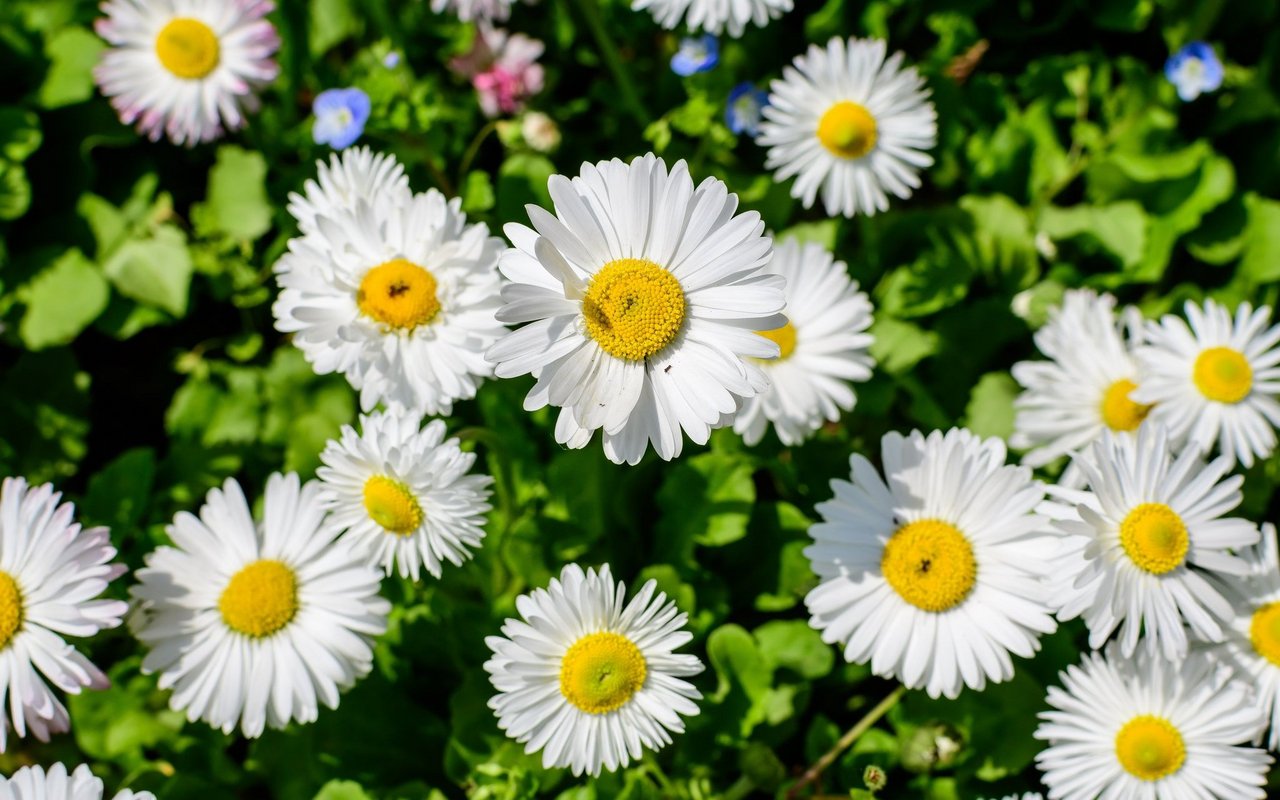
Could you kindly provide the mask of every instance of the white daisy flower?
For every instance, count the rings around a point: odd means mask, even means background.
[[[454,401],[473,398],[479,383],[493,372],[482,353],[507,331],[493,316],[500,304],[497,259],[505,245],[482,223],[468,224],[459,199],[448,200],[435,189],[409,198],[393,191],[357,200],[355,209],[334,209],[319,219],[316,229],[289,242],[289,250],[275,266],[281,292],[273,307],[277,330],[289,333],[318,374],[341,372],[360,393],[361,407],[367,412],[379,403],[420,416],[451,414]]]
[[[59,503],[61,496],[49,483],[31,488],[23,478],[5,478],[0,487],[0,710],[7,707],[8,715],[0,724],[0,753],[7,749],[10,726],[19,738],[31,733],[41,741],[70,728],[69,714],[49,684],[71,694],[79,694],[83,688],[104,689],[110,685],[106,676],[62,636],[87,637],[119,625],[128,604],[114,600],[96,599],[126,567],[110,563],[116,553],[105,527],[82,529],[73,519],[73,504]]]
[[[167,530],[175,546],[165,546],[148,555],[131,594],[144,605],[135,635],[150,648],[142,664],[143,673],[160,672],[159,688],[174,690],[169,705],[230,734],[238,724],[246,737],[258,737],[267,725],[278,730],[294,720],[303,724],[317,719],[319,703],[336,709],[340,693],[372,669],[372,639],[385,631],[390,604],[378,595],[380,576],[346,540],[333,541],[338,531],[325,523],[318,481],[301,485],[297,474],[276,474],[267,479],[262,522],[256,524],[239,485],[233,479],[210,491],[198,517],[181,511]]]
[[[498,320],[527,324],[487,351],[499,378],[532,373],[539,379],[524,401],[527,411],[550,405],[561,407],[555,440],[575,449],[585,446],[596,429],[602,429],[605,454],[616,463],[638,463],[650,445],[668,461],[682,452],[682,433],[702,445],[713,429],[728,424],[744,399],[765,390],[769,381],[753,359],[778,357],[779,346],[753,332],[783,326],[783,279],[763,272],[773,251],[758,212],[735,213],[739,201],[719,179],[707,178],[695,189],[684,160],[668,171],[666,163],[650,154],[626,164],[618,160],[583,165],[579,178],[553,176],[548,183],[557,215],[536,206],[528,206],[534,229],[511,223],[504,229],[516,247],[504,253],[499,267],[508,279]]]
[[[889,433],[881,439],[885,480],[861,454],[851,456],[852,482],[833,480],[834,498],[816,506],[823,519],[808,530],[815,542],[804,550],[821,582],[806,598],[811,624],[827,643],[841,643],[847,661],[871,664],[873,674],[898,679],[908,688],[924,688],[931,697],[956,697],[964,686],[981,691],[988,681],[1004,682],[1014,675],[1011,654],[1029,658],[1039,649],[1039,636],[1055,630],[1042,573],[1047,520],[1033,511],[1045,493],[1026,467],[1006,465],[1005,445],[996,438],[982,440],[966,430],[954,429],[946,433]]]
[[[638,11],[648,10],[661,27],[674,29],[682,25],[694,30],[701,30],[718,35],[727,30],[730,37],[737,38],[742,36],[748,23],[761,27],[765,26],[771,21],[793,10],[793,0],[632,0],[632,8]]]
[[[698,674],[705,668],[695,656],[672,652],[693,638],[684,628],[688,618],[649,580],[628,604],[624,584],[615,582],[607,566],[587,571],[571,563],[547,587],[516,598],[516,607],[523,620],[508,619],[502,629],[503,637],[491,636],[484,640],[495,655],[484,665],[498,693],[488,702],[497,714],[499,727],[531,753],[543,750],[543,767],[570,767],[574,775],[616,770],[641,757],[644,749],[659,750],[685,729],[682,717],[697,715],[700,693],[682,678]]]
[[[918,172],[934,163],[928,152],[936,143],[936,113],[923,80],[914,67],[902,67],[903,55],[899,52],[886,59],[887,44],[881,40],[833,38],[825,49],[814,44],[773,82],[757,142],[769,148],[766,164],[779,182],[797,175],[791,194],[810,209],[821,192],[827,215],[872,215],[889,207],[887,192],[905,200],[921,183]]]
[[[1146,345],[1135,352],[1143,372],[1142,384],[1132,399],[1157,406],[1152,417],[1168,426],[1175,440],[1208,454],[1216,442],[1221,453],[1249,468],[1256,458],[1267,458],[1276,448],[1275,428],[1280,425],[1280,346],[1280,325],[1272,326],[1269,306],[1255,310],[1247,302],[1237,307],[1234,322],[1226,307],[1207,299],[1202,307],[1188,301],[1184,308],[1190,325],[1172,313],[1149,325]]]
[[[215,139],[246,124],[245,113],[257,109],[256,92],[276,78],[279,70],[272,58],[280,45],[279,35],[265,16],[275,7],[269,0],[107,0],[100,5],[105,16],[95,21],[95,31],[109,43],[93,73],[96,82],[126,125],[137,124],[138,131],[156,142],[163,134],[176,144],[190,146]]]
[[[1073,459],[1085,476],[1088,492],[1053,486],[1049,492],[1064,502],[1047,502],[1040,510],[1051,517],[1063,535],[1051,572],[1057,585],[1052,593],[1060,620],[1082,616],[1090,631],[1090,646],[1098,650],[1119,627],[1121,653],[1132,656],[1141,637],[1147,650],[1174,661],[1185,657],[1189,646],[1185,624],[1202,641],[1222,641],[1223,623],[1232,619],[1231,605],[1205,577],[1213,574],[1240,575],[1247,571],[1247,563],[1231,552],[1259,541],[1258,527],[1247,520],[1223,516],[1241,502],[1242,475],[1227,477],[1229,461],[1223,456],[1206,465],[1193,449],[1174,457],[1164,427],[1144,424],[1135,437],[1107,433]]]
[[[412,195],[403,167],[392,155],[372,152],[368,147],[355,147],[331,154],[328,164],[319,159],[316,163],[318,177],[304,181],[304,194],[290,193],[287,209],[296,220],[301,233],[319,232],[317,217],[329,216],[342,211],[355,211],[361,200],[373,202],[385,197],[391,205],[400,206],[412,203]]]
[[[459,19],[465,21],[504,21],[508,19],[514,0],[431,0],[430,6],[432,11],[438,14],[449,10],[456,14]]]
[[[1038,792],[1026,792],[1020,795],[1014,794],[1005,796],[1002,800],[1044,800],[1043,795]]]
[[[760,442],[770,421],[784,445],[798,445],[826,421],[837,422],[842,411],[850,411],[857,400],[851,384],[869,379],[874,361],[867,351],[874,339],[867,331],[872,321],[872,306],[866,294],[848,277],[847,266],[820,245],[788,239],[777,245],[767,272],[784,277],[787,321],[782,327],[757,333],[779,344],[780,358],[758,363],[770,380],[770,386],[762,393],[746,400],[733,425],[749,446]]]
[[[445,422],[436,419],[420,430],[419,417],[382,411],[360,418],[361,433],[343,425],[340,440],[330,440],[319,458],[326,464],[316,471],[324,487],[320,500],[330,511],[329,521],[368,554],[370,561],[390,575],[398,567],[399,575],[417,580],[423,565],[433,577],[440,577],[444,560],[459,567],[482,542],[492,479],[489,475],[466,475],[476,460],[475,453],[463,453],[456,438],[445,441]]]
[[[104,793],[104,782],[92,773],[88,765],[79,765],[70,774],[62,763],[56,763],[46,771],[42,766],[23,766],[7,778],[0,776],[0,800],[102,800]],[[115,795],[114,800],[155,800],[155,794],[146,791],[136,792],[126,789]]]
[[[1035,757],[1051,800],[1139,799],[1144,800],[1242,800],[1265,797],[1266,773],[1273,759],[1261,749],[1239,746],[1260,733],[1265,722],[1245,684],[1231,680],[1202,655],[1172,663],[1143,650],[1135,659],[1122,656],[1114,645],[1103,654],[1091,653],[1059,675],[1064,686],[1049,688],[1047,702],[1052,709],[1038,714],[1042,721],[1034,735],[1049,745]]]

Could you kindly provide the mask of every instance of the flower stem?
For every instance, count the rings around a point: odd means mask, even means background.
[[[906,687],[900,685],[866,714],[836,742],[834,746],[819,758],[788,791],[786,797],[790,800],[794,800],[804,788],[818,779],[823,771],[894,706],[905,693]]]
[[[648,126],[650,118],[641,100],[635,84],[618,55],[618,48],[608,32],[601,16],[597,0],[575,0],[596,42],[602,58],[613,75],[621,93],[621,98],[642,128]]]
[[[459,186],[465,186],[467,174],[479,151],[480,147],[487,137],[497,129],[497,121],[490,121],[478,131],[469,144],[460,163],[457,182]]]

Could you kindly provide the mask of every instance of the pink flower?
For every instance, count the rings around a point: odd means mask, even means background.
[[[539,92],[544,87],[544,71],[537,61],[545,49],[542,42],[519,33],[513,34],[481,24],[471,51],[465,55],[450,62],[451,69],[470,80],[477,92],[480,108],[486,116],[513,115],[523,110],[528,99]]]

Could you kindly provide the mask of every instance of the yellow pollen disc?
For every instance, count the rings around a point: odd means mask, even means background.
[[[398,330],[410,330],[430,322],[442,308],[437,297],[437,281],[428,270],[404,259],[395,259],[372,268],[362,279],[356,298],[360,310],[372,319]]]
[[[408,535],[418,528],[423,519],[423,511],[416,497],[405,484],[386,476],[376,475],[366,481],[363,492],[364,505],[371,519],[388,532],[401,535]]]
[[[797,333],[792,323],[788,321],[784,326],[775,329],[756,332],[757,334],[778,344],[781,352],[777,360],[784,360],[791,356],[796,347]]]
[[[250,563],[234,575],[221,595],[218,605],[224,621],[233,630],[254,638],[273,635],[288,625],[294,618],[299,608],[295,573],[286,565],[278,561],[265,559]]]
[[[639,648],[625,636],[609,632],[597,632],[583,637],[573,644],[563,656],[560,671],[560,689],[566,700],[579,709],[592,714],[608,713],[625,705],[644,684],[647,674],[646,662]]]
[[[833,154],[844,159],[857,159],[866,156],[875,147],[878,136],[877,124],[874,118],[864,106],[848,101],[842,101],[830,107],[824,114],[818,123],[817,136],[824,147]]]
[[[1130,393],[1137,388],[1136,382],[1126,379],[1115,381],[1106,391],[1101,406],[1101,412],[1104,423],[1113,431],[1135,431],[1148,415],[1153,406],[1137,403],[1130,399]]]
[[[1252,616],[1250,628],[1250,640],[1255,651],[1273,664],[1280,666],[1280,603],[1269,603],[1258,608]]]
[[[1186,756],[1184,740],[1178,729],[1165,719],[1148,715],[1134,717],[1124,725],[1116,735],[1115,744],[1116,756],[1123,768],[1132,775],[1144,781],[1156,781],[1176,773],[1184,763]]]
[[[24,615],[24,606],[21,592],[14,578],[6,573],[0,571],[0,650],[7,646],[22,626]]]
[[[182,79],[197,80],[206,77],[217,67],[220,57],[220,44],[218,38],[209,26],[199,20],[179,17],[172,20],[157,35],[155,48],[158,59],[169,72]]]
[[[1151,574],[1164,575],[1183,564],[1189,547],[1189,535],[1182,518],[1167,505],[1160,503],[1142,503],[1130,511],[1120,525],[1120,541],[1126,553],[1135,565]]]
[[[588,334],[609,354],[620,359],[640,361],[662,350],[674,340],[683,325],[686,303],[683,289],[678,281],[669,271],[648,260],[628,258],[612,261],[602,267],[592,278],[582,303],[582,310]]]
[[[1196,386],[1207,399],[1224,403],[1239,403],[1251,393],[1253,372],[1249,363],[1241,353],[1228,347],[1214,347],[1202,351],[1197,358],[1194,366],[1193,379]]]
[[[963,602],[976,583],[977,566],[970,543],[956,527],[940,520],[928,519],[905,524],[894,533],[885,546],[881,562],[881,569],[888,583],[905,601],[925,611],[943,612]]]

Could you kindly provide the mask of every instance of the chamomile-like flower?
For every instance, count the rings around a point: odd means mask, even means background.
[[[1237,307],[1234,319],[1225,307],[1209,299],[1202,306],[1188,301],[1185,306],[1187,322],[1171,313],[1148,325],[1146,345],[1135,350],[1143,375],[1139,389],[1131,397],[1139,403],[1155,405],[1152,418],[1166,425],[1176,441],[1207,454],[1216,444],[1232,465],[1237,461],[1247,467],[1276,450],[1276,427],[1280,427],[1280,325],[1271,325],[1271,308],[1253,309],[1247,302]]]
[[[279,729],[294,721],[305,723],[316,720],[320,704],[336,709],[340,692],[371,671],[373,638],[385,631],[390,605],[378,595],[380,575],[348,541],[335,539],[338,531],[325,523],[318,481],[301,485],[296,474],[273,474],[267,482],[261,523],[256,523],[239,485],[229,478],[221,489],[211,489],[198,517],[181,511],[167,530],[175,546],[164,546],[149,554],[132,593],[142,605],[134,633],[149,649],[141,667],[145,673],[158,672],[160,689],[172,689],[171,708],[184,711],[189,721],[200,719],[228,734],[239,725],[246,737],[258,737],[266,726]]]
[[[650,579],[628,603],[624,584],[615,582],[606,564],[597,571],[569,563],[549,586],[518,597],[515,605],[523,620],[507,619],[501,635],[485,638],[494,655],[484,666],[498,694],[488,702],[497,714],[499,727],[531,753],[541,750],[543,767],[569,767],[575,775],[616,770],[641,757],[645,748],[656,750],[672,742],[671,734],[684,732],[683,716],[697,715],[700,693],[684,679],[705,669],[696,656],[672,652],[693,638],[684,628],[687,619]]]
[[[0,777],[0,800],[102,800],[104,796],[104,782],[92,773],[88,765],[79,765],[70,774],[63,763],[56,763],[47,770],[38,765],[21,767],[8,777]],[[155,800],[155,795],[148,791],[136,792],[126,789],[115,795],[114,800]]]
[[[501,322],[527,323],[487,351],[499,378],[531,373],[539,380],[524,400],[526,411],[550,405],[561,407],[555,440],[572,448],[585,447],[595,430],[602,429],[605,454],[616,463],[638,463],[651,444],[663,460],[680,455],[684,437],[705,444],[712,429],[728,424],[743,400],[767,388],[767,378],[753,359],[777,357],[779,346],[753,332],[783,326],[783,278],[763,272],[773,251],[758,212],[736,213],[738,200],[719,179],[707,178],[696,189],[683,160],[671,168],[650,154],[626,164],[618,160],[583,165],[580,177],[553,176],[548,184],[557,214],[529,205],[533,229],[512,223],[504,228],[515,247],[504,254],[499,267],[510,282],[502,290]]]
[[[1048,521],[1033,510],[1045,495],[1027,467],[1006,465],[1005,445],[997,438],[982,440],[966,430],[954,429],[946,433],[888,433],[882,440],[883,480],[865,456],[851,456],[852,482],[832,480],[835,497],[816,507],[823,520],[809,529],[814,543],[804,550],[821,582],[805,597],[812,624],[826,642],[842,644],[847,661],[870,664],[875,675],[896,678],[909,688],[924,688],[930,696],[956,697],[964,685],[979,691],[988,683],[1009,680],[1014,672],[1011,654],[1029,658],[1039,649],[1039,637],[1056,629],[1048,604],[1042,566]]]
[[[874,361],[866,351],[874,339],[867,331],[872,321],[872,306],[866,294],[849,278],[846,265],[818,244],[788,239],[777,245],[768,271],[786,279],[787,324],[759,334],[779,344],[780,358],[759,363],[771,382],[765,392],[747,399],[734,421],[734,428],[750,446],[759,442],[770,422],[785,445],[799,444],[826,421],[838,421],[841,412],[852,409],[856,399],[851,383],[869,379]]]
[[[371,563],[379,566],[389,575],[398,568],[399,575],[417,580],[423,566],[433,577],[440,577],[444,561],[460,566],[481,543],[492,477],[466,474],[475,463],[475,454],[462,452],[457,439],[445,440],[445,422],[436,419],[421,429],[419,417],[401,413],[379,412],[361,417],[359,434],[350,426],[343,426],[340,440],[328,442],[320,457],[325,464],[316,471],[325,488],[321,500],[330,511],[329,521],[368,554]]]
[[[824,48],[814,44],[783,71],[783,79],[773,81],[757,143],[770,148],[765,162],[779,181],[797,177],[790,193],[811,208],[820,193],[827,215],[874,214],[889,207],[888,193],[906,199],[921,183],[918,172],[934,163],[928,152],[936,143],[936,114],[924,82],[913,67],[903,67],[901,52],[887,58],[885,41],[836,38]]]
[[[448,200],[434,189],[420,195],[358,199],[354,209],[328,212],[314,230],[289,242],[289,250],[275,266],[281,292],[273,307],[277,330],[289,333],[319,374],[339,372],[360,392],[361,408],[367,412],[380,402],[390,408],[420,415],[450,414],[455,401],[474,397],[477,387],[493,370],[482,353],[507,331],[493,316],[500,304],[497,260],[504,244],[482,222],[468,225],[459,198]]]
[[[109,44],[94,72],[94,79],[127,125],[136,124],[139,131],[155,142],[164,134],[176,144],[190,146],[215,139],[246,124],[245,113],[257,109],[256,92],[276,78],[279,70],[272,58],[279,46],[279,35],[265,16],[275,7],[269,0],[107,0],[100,5],[105,16],[96,20],[95,29]]]
[[[718,35],[724,30],[733,38],[742,37],[748,23],[762,27],[793,9],[793,0],[632,0],[632,9],[649,11],[662,27],[672,29],[682,26]]]
[[[1057,585],[1052,594],[1060,620],[1082,616],[1090,631],[1090,646],[1097,649],[1119,628],[1120,653],[1131,656],[1142,638],[1145,650],[1176,661],[1188,652],[1187,626],[1203,641],[1222,641],[1224,624],[1232,618],[1231,605],[1205,577],[1215,574],[1241,575],[1248,565],[1232,551],[1257,543],[1260,534],[1253,522],[1223,516],[1240,503],[1242,476],[1226,477],[1230,466],[1224,456],[1206,465],[1194,450],[1185,450],[1175,457],[1163,426],[1145,424],[1135,437],[1107,433],[1074,458],[1088,485],[1087,492],[1056,486],[1049,491],[1063,502],[1048,502],[1040,510],[1052,517],[1063,535],[1051,572]]]
[[[1061,674],[1062,687],[1050,687],[1047,698],[1050,710],[1040,713],[1041,723],[1034,735],[1049,745],[1035,757],[1051,800],[1095,800],[1099,798],[1158,800],[1244,800],[1267,797],[1263,787],[1272,758],[1263,750],[1240,746],[1260,734],[1265,722],[1246,685],[1232,679],[1201,654],[1172,663],[1144,650],[1131,659],[1112,645],[1105,654],[1091,653]]]
[[[432,11],[438,14],[448,10],[456,14],[458,18],[464,21],[503,21],[508,19],[514,0],[431,0],[430,6]]]
[[[305,181],[302,194],[290,193],[287,208],[304,234],[319,231],[317,217],[330,216],[346,211],[354,212],[361,201],[370,202],[384,201],[394,205],[408,205],[412,200],[412,194],[402,166],[393,156],[374,152],[367,147],[347,148],[340,154],[332,154],[328,163],[316,161],[317,177]]]

